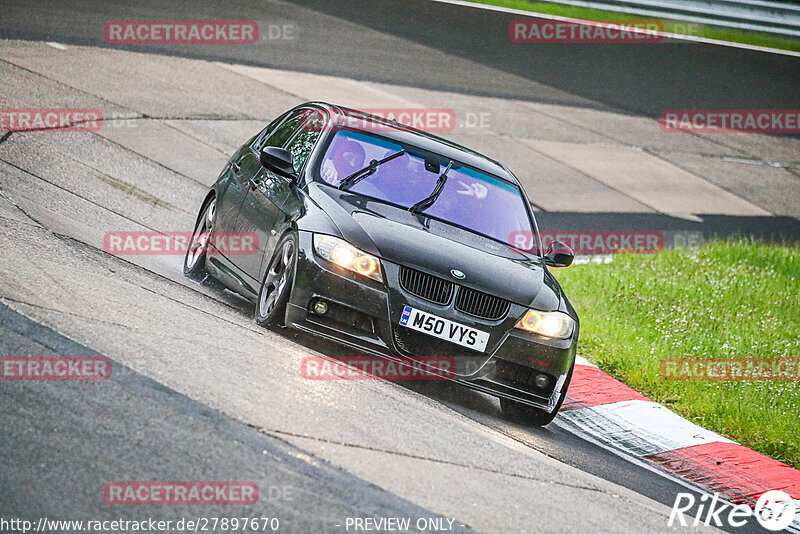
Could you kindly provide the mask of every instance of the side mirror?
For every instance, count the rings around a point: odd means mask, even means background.
[[[262,149],[260,153],[260,162],[265,168],[281,176],[288,178],[293,181],[297,181],[298,176],[294,168],[293,156],[289,151],[282,148],[267,146]]]
[[[572,264],[574,257],[574,251],[566,244],[560,241],[552,241],[547,245],[544,260],[546,265],[554,267],[566,267]]]

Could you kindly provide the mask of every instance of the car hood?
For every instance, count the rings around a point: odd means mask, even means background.
[[[462,285],[497,296],[518,304],[545,310],[561,309],[562,300],[560,288],[554,278],[536,261],[514,251],[507,246],[424,216],[412,214],[405,210],[330,187],[311,184],[308,193],[328,215],[340,230],[343,238],[358,248],[392,262],[416,269]],[[451,270],[458,270],[464,273],[464,279],[459,280],[452,275]]]

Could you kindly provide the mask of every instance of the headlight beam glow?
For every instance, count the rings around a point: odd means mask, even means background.
[[[314,249],[317,254],[324,259],[342,267],[348,270],[377,281],[383,282],[379,259],[360,250],[341,239],[331,236],[319,234],[314,234],[313,238],[314,242]]]
[[[516,327],[529,332],[556,339],[567,339],[572,335],[574,328],[574,320],[568,315],[561,312],[548,312],[530,309],[517,323]]]

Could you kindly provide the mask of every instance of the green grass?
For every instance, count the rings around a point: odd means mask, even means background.
[[[687,34],[712,39],[793,51],[800,51],[800,39],[797,39],[766,33],[675,21],[662,20],[666,32],[686,35]],[[572,18],[597,21],[607,21],[641,19],[656,19],[651,17],[553,3],[528,0],[471,0],[477,3],[492,5]]]
[[[800,469],[800,382],[692,382],[663,380],[658,372],[660,359],[676,357],[800,357],[800,245],[769,245],[754,241],[710,242],[700,248],[666,250],[659,254],[617,254],[609,265],[578,265],[555,272],[581,319],[579,352],[615,377],[694,422],[792,466]]]

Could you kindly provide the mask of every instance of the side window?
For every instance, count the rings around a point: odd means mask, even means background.
[[[254,138],[254,143],[252,143],[252,148],[257,152],[261,150],[264,145],[266,140],[270,137],[275,130],[284,120],[290,113],[284,113],[272,122]]]
[[[260,146],[256,147],[256,150],[260,150],[265,146],[284,147],[287,142],[301,126],[302,114],[304,112],[297,112],[291,116],[273,132],[267,136],[261,141]]]
[[[305,110],[302,119],[302,126],[297,132],[294,137],[285,148],[293,154],[295,171],[299,172],[310,155],[314,147],[322,132],[325,121],[324,113],[314,110]]]

